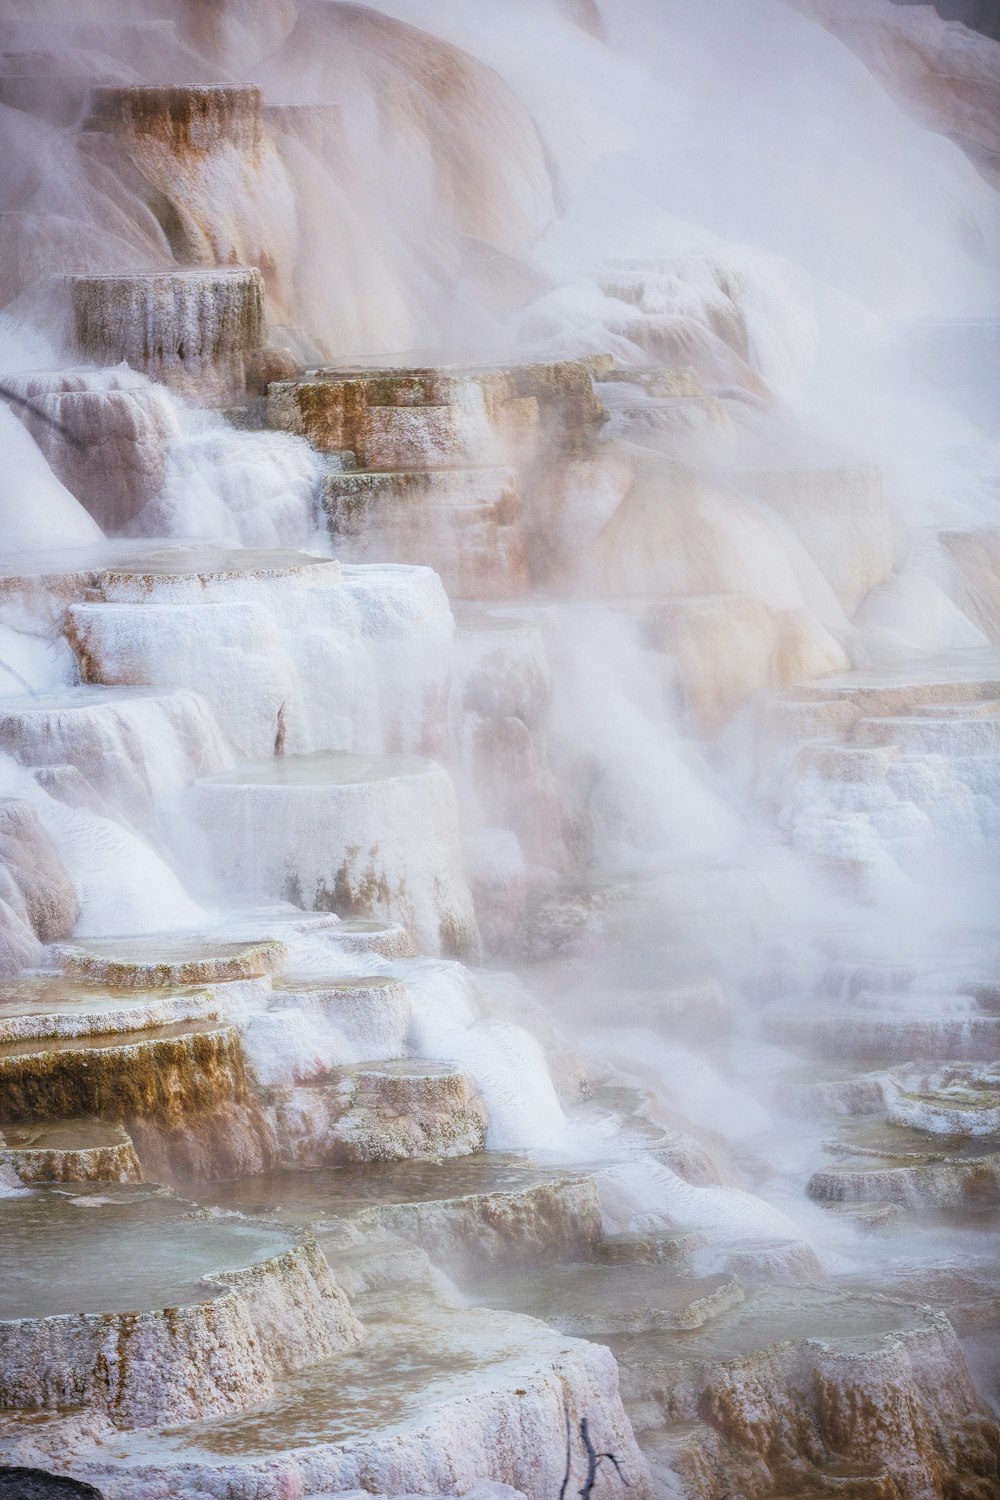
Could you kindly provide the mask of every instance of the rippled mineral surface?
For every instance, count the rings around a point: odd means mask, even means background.
[[[615,1500],[999,1500],[1000,1475],[1000,26],[983,0],[370,0],[9,0],[0,10],[0,1500],[417,1500]]]

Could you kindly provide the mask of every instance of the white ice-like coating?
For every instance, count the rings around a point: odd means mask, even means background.
[[[647,1232],[679,1227],[703,1231],[727,1241],[788,1239],[802,1240],[802,1232],[786,1214],[750,1193],[731,1187],[697,1186],[687,1182],[669,1168],[651,1159],[640,1159],[602,1169],[599,1178],[602,1206],[610,1233]]]
[[[490,1121],[488,1147],[497,1151],[550,1147],[565,1126],[565,1116],[554,1089],[541,1045],[522,1028],[484,1014],[483,998],[472,976],[461,966],[424,962],[407,966],[407,982],[412,999],[411,1044],[416,1056],[452,1059],[477,1082],[487,1103]]]
[[[379,1155],[354,1065],[381,1062],[384,1099],[427,1098],[385,1125],[391,1153],[451,1156],[485,1146],[527,1161],[468,1163],[466,1185],[529,1166],[570,1180],[531,1192],[455,1190],[442,1161],[420,1165],[441,1198],[410,1202],[403,1177],[372,1172],[370,1220],[418,1237],[434,1258],[452,1230],[487,1244],[514,1225],[539,1259],[666,1258],[620,1275],[729,1269],[747,1281],[862,1274],[903,1296],[905,1275],[978,1266],[980,1231],[891,1221],[928,1203],[978,1212],[995,1201],[995,1166],[974,1166],[999,1130],[996,1075],[1000,692],[996,429],[998,198],[957,145],[906,118],[848,48],[783,0],[380,0],[360,6],[227,0],[211,19],[180,5],[155,67],[143,38],[99,24],[112,76],[233,80],[199,92],[182,86],[145,136],[134,94],[83,132],[0,106],[0,303],[0,377],[39,394],[34,420],[67,420],[36,446],[12,408],[0,411],[0,522],[6,552],[63,550],[50,589],[39,557],[5,571],[0,610],[0,744],[0,792],[29,800],[74,885],[85,937],[172,932],[287,939],[287,969],[259,982],[233,1016],[265,1123],[197,1124],[218,1175],[261,1174],[271,1131],[281,1162],[330,1149],[338,1111],[360,1100],[337,1145]],[[506,510],[521,552],[489,612],[427,567],[378,562],[462,531],[475,500]],[[383,393],[357,417],[357,481],[350,458],[264,426],[288,399],[302,418],[341,363],[382,361],[426,369],[363,383]],[[352,563],[339,564],[319,499],[378,489]],[[131,538],[72,562],[101,533],[72,492],[98,510],[103,463],[134,505],[112,530]],[[233,1495],[326,1482],[282,1457],[233,1479]],[[583,1221],[590,1182],[597,1175],[606,1234],[643,1237],[596,1251],[596,1211],[555,1250],[565,1192]],[[828,1356],[890,1385],[913,1352],[901,1343]],[[853,1153],[897,1195],[889,1204],[837,1200]],[[391,1277],[364,1243],[353,1225],[334,1249],[366,1261],[380,1317],[395,1304]],[[919,1301],[995,1319],[995,1273],[984,1294],[916,1288]],[[473,1099],[456,1131],[417,1138],[447,1087]],[[734,1415],[770,1421],[769,1394],[727,1370]],[[900,1190],[893,1153],[926,1161],[927,1191]],[[766,1361],[788,1417],[799,1397],[782,1355]],[[518,392],[516,443],[491,405],[503,384]],[[80,273],[63,323],[48,276]],[[390,504],[411,543],[393,553],[378,516]],[[592,358],[600,414],[581,364],[524,366],[538,357]],[[82,356],[114,361],[126,350],[138,368],[68,369]],[[933,1383],[921,1387],[929,1431],[943,1429]],[[344,923],[305,930],[306,917],[336,910]],[[634,1410],[657,1431],[663,1412],[638,1398]],[[115,450],[80,458],[80,432]],[[455,368],[495,358],[504,375]],[[119,20],[122,0],[84,7]],[[826,1359],[825,1330],[801,1328]]]
[[[37,550],[49,547],[86,546],[100,540],[103,534],[97,524],[53,474],[35,443],[14,414],[5,406],[0,407],[0,524],[6,549]]]
[[[80,912],[74,935],[85,936],[142,934],[196,927],[205,920],[205,911],[188,896],[177,876],[148,844],[120,824],[82,807],[70,807],[45,793],[17,763],[5,755],[0,757],[0,783],[5,795],[26,796],[33,804],[41,823],[53,841],[79,900]]]
[[[331,749],[359,751],[421,751],[441,744],[441,713],[447,700],[453,620],[438,578],[427,569],[376,566],[345,568],[303,555],[277,556],[245,571],[237,553],[230,573],[207,581],[163,578],[147,588],[142,576],[117,582],[105,590],[110,603],[76,604],[69,611],[73,636],[90,661],[91,680],[111,684],[167,684],[195,689],[210,703],[225,733],[245,758],[258,758],[282,751],[289,754]]]
[[[131,535],[220,540],[234,546],[262,547],[312,546],[316,539],[316,497],[319,475],[318,460],[305,444],[285,434],[238,432],[212,417],[199,421],[185,412],[183,433],[169,449],[163,488],[130,525]]]

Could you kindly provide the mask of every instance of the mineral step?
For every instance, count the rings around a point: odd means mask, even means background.
[[[867,718],[860,720],[855,728],[855,740],[862,745],[890,745],[907,754],[929,754],[961,757],[1000,754],[1000,714],[963,717],[952,715],[936,717],[899,716],[887,719]]]
[[[299,582],[309,587],[337,585],[341,573],[335,560],[294,549],[236,549],[209,543],[172,543],[157,538],[141,540],[120,539],[62,552],[22,553],[0,557],[0,597],[23,595],[34,597],[49,593],[68,601],[95,598],[117,603],[131,602],[198,603],[220,599],[256,597],[260,588],[283,582]]]
[[[387,922],[369,918],[344,918],[338,924],[337,929],[331,940],[338,948],[353,954],[371,953],[390,959],[400,959],[414,956],[416,952],[415,944],[406,928],[399,923]]]
[[[529,573],[522,524],[522,506],[516,470],[509,468],[455,468],[381,472],[366,470],[328,475],[323,483],[322,501],[335,551],[343,560],[356,563],[381,562],[428,565],[438,571],[449,597],[484,600],[517,598],[528,591]]]
[[[932,1069],[900,1069],[893,1074],[893,1081],[898,1087],[888,1105],[887,1118],[890,1123],[923,1129],[933,1134],[980,1137],[1000,1134],[1000,1067],[987,1065],[978,1068],[969,1066]]]
[[[5,698],[0,706],[0,748],[28,767],[73,767],[86,784],[106,803],[121,810],[136,824],[152,822],[156,799],[187,784],[197,775],[220,770],[232,763],[232,754],[215,725],[203,699],[191,690],[87,686]]]
[[[521,1158],[489,1153],[442,1162],[416,1161],[302,1171],[284,1170],[249,1179],[218,1184],[199,1192],[205,1202],[250,1215],[273,1215],[282,1222],[334,1230],[347,1222],[365,1232],[384,1231],[400,1236],[424,1249],[433,1261],[448,1269],[481,1264],[523,1263],[544,1259],[585,1259],[593,1255],[602,1238],[601,1215],[594,1178],[586,1172],[540,1168]]]
[[[382,1299],[400,1301],[417,1293],[426,1300],[452,1306],[460,1305],[461,1300],[452,1284],[436,1271],[425,1252],[397,1236],[378,1233],[359,1237],[352,1229],[346,1229],[341,1238],[327,1232],[323,1238],[324,1253],[337,1282],[362,1317],[368,1318]]]
[[[92,1118],[4,1125],[0,1129],[0,1165],[10,1166],[24,1184],[68,1182],[138,1183],[142,1181],[142,1170],[131,1138],[120,1124]]]
[[[375,975],[297,978],[289,972],[273,983],[270,1004],[275,1010],[296,1009],[323,1014],[344,1037],[359,1060],[402,1058],[406,1049],[411,1017],[410,999],[403,979],[390,975]]]
[[[307,436],[321,451],[354,450],[363,465],[373,469],[429,468],[487,462],[508,463],[532,449],[540,422],[564,444],[574,438],[586,438],[606,417],[585,365],[575,360],[505,368],[449,367],[382,369],[316,369],[297,382],[272,382],[268,389],[268,418],[271,425]]]
[[[338,955],[355,954],[373,954],[390,959],[401,959],[415,956],[415,948],[411,937],[401,925],[372,918],[341,918],[332,912],[305,911],[290,904],[252,906],[243,909],[243,914],[226,916],[223,912],[213,930],[220,939],[249,942],[281,940],[294,944],[297,936],[322,934],[321,942]],[[315,958],[322,972],[306,975],[298,968],[294,971],[300,979],[326,978],[325,961],[318,953]]]
[[[891,1354],[909,1342],[916,1349],[924,1343],[929,1353],[940,1346],[943,1321],[928,1309],[877,1295],[859,1295],[834,1289],[747,1287],[744,1300],[695,1331],[611,1335],[606,1341],[618,1360],[623,1394],[631,1401],[655,1400],[667,1421],[698,1421],[706,1391],[723,1389],[730,1379],[745,1379],[758,1371],[763,1401],[785,1358],[796,1364],[803,1356],[820,1368],[829,1359],[832,1365],[849,1354],[863,1373],[866,1355],[875,1362],[880,1351]]]
[[[886,1266],[879,1288],[869,1285],[864,1271],[842,1280],[841,1285],[851,1290],[871,1294],[882,1293],[930,1307],[945,1314],[961,1337],[1000,1328],[1000,1277],[994,1256],[987,1251],[986,1256],[975,1257],[963,1268],[900,1263]]]
[[[618,1360],[623,1397],[645,1434],[666,1428],[709,1426],[716,1462],[681,1471],[703,1482],[692,1489],[693,1495],[754,1494],[773,1496],[840,1494],[874,1499],[889,1492],[880,1478],[875,1491],[854,1488],[858,1477],[897,1472],[913,1449],[908,1414],[922,1406],[924,1383],[948,1381],[947,1411],[938,1405],[941,1422],[920,1457],[927,1475],[955,1470],[971,1437],[984,1473],[995,1473],[996,1458],[989,1429],[968,1425],[967,1412],[980,1410],[958,1341],[946,1319],[932,1310],[879,1296],[831,1289],[750,1288],[744,1301],[697,1331],[614,1335],[606,1341]],[[808,1445],[786,1441],[790,1404],[812,1433]],[[857,1420],[860,1410],[879,1412],[876,1424]],[[747,1420],[747,1391],[752,1390],[752,1420]],[[841,1488],[823,1489],[835,1477]]]
[[[33,1119],[72,1118],[81,1114],[95,1114],[112,1119],[151,1117],[180,1124],[192,1112],[211,1109],[226,1097],[242,1097],[247,1087],[238,1032],[233,1027],[207,1023],[183,1023],[110,1036],[57,1037],[0,1046],[0,1117],[16,1122]]]
[[[566,1334],[599,1338],[612,1334],[698,1329],[744,1299],[738,1282],[726,1274],[690,1279],[660,1265],[562,1264],[513,1273],[499,1272],[464,1287],[475,1302],[491,1307],[515,1310],[543,1320]]]
[[[826,701],[850,702],[860,716],[907,714],[917,705],[956,704],[1000,698],[1000,648],[989,647],[941,654],[898,668],[873,669],[829,676],[799,687],[787,696],[789,701],[816,704]]]
[[[450,778],[441,766],[419,757],[317,753],[246,764],[196,783],[190,796],[204,827],[213,869],[229,888],[352,916],[374,917],[404,925],[424,953],[475,958],[480,945],[471,898],[463,877],[458,809]]]
[[[850,1011],[773,1009],[762,1016],[762,1033],[768,1041],[813,1052],[833,1059],[849,1059],[872,1064],[918,1060],[991,1061],[1000,1055],[1000,1015],[977,1014],[936,1016],[922,1011],[909,1015],[902,1013],[878,1014]]]
[[[838,1129],[838,1137],[825,1146],[826,1153],[837,1158],[834,1163],[813,1173],[806,1188],[809,1197],[819,1201],[848,1202],[890,1202],[906,1208],[975,1209],[1000,1204],[1000,1139],[993,1137],[952,1137],[930,1136],[921,1131],[889,1124],[875,1125],[855,1120]]]
[[[269,383],[267,395],[269,425],[306,437],[321,451],[353,450],[361,467],[373,470],[400,470],[511,464],[535,438],[540,418],[536,399],[520,397],[508,376],[501,370],[478,376],[447,376],[438,371],[389,373],[383,371],[344,377],[329,372],[316,379]]]
[[[975,1137],[964,1135],[933,1135],[922,1129],[883,1120],[856,1118],[831,1122],[823,1148],[824,1152],[846,1157],[853,1156],[870,1159],[873,1165],[922,1164],[927,1162],[975,1159],[1000,1149],[1000,1143],[987,1136]]]
[[[374,1162],[427,1158],[435,1161],[478,1154],[485,1148],[489,1120],[485,1101],[473,1080],[453,1063],[418,1061],[386,1061],[336,1069],[330,1082],[274,1091],[273,1107],[279,1141],[288,1140],[281,1156],[298,1165]]]
[[[826,1200],[823,1204],[825,1211],[833,1218],[849,1224],[852,1228],[863,1234],[876,1233],[899,1224],[907,1215],[906,1209],[899,1204],[879,1201],[837,1202]],[[900,1289],[900,1294],[904,1295],[904,1289]]]
[[[884,1116],[892,1093],[891,1075],[886,1067],[864,1072],[846,1062],[811,1061],[808,1067],[783,1069],[775,1088],[775,1100],[779,1108],[797,1116],[828,1117]]]
[[[147,990],[265,978],[278,972],[288,963],[288,947],[276,939],[263,942],[217,942],[198,936],[168,934],[154,938],[127,938],[95,939],[59,948],[66,978],[109,985],[117,989]]]
[[[227,1019],[259,995],[263,1004],[263,984],[236,982],[207,986],[181,985],[145,990],[129,986],[119,987],[47,973],[0,980],[0,1045],[57,1037],[108,1036],[187,1022],[207,1022]]]
[[[272,1395],[276,1378],[357,1345],[362,1331],[312,1238],[267,1225],[208,1215],[162,1191],[122,1186],[102,1190],[42,1188],[0,1200],[0,1241],[3,1245],[0,1300],[7,1318],[0,1325],[0,1406],[58,1409],[83,1402],[109,1414],[123,1428],[234,1411]],[[89,1265],[85,1287],[78,1274],[82,1258]]]
[[[272,1399],[232,1419],[218,1418],[132,1436],[122,1432],[61,1460],[60,1467],[99,1486],[112,1481],[119,1500],[137,1500],[153,1483],[178,1500],[197,1500],[222,1486],[230,1500],[246,1500],[278,1485],[313,1494],[370,1488],[375,1493],[443,1493],[446,1489],[469,1488],[484,1475],[538,1500],[558,1493],[565,1466],[565,1423],[578,1430],[580,1417],[587,1416],[600,1449],[614,1452],[631,1487],[646,1495],[646,1469],[617,1396],[602,1394],[613,1387],[613,1365],[605,1349],[554,1332],[535,1320],[484,1309],[461,1309],[402,1302],[387,1316],[366,1320],[363,1346],[281,1381]],[[580,1450],[573,1469],[583,1475],[586,1460]]]
[[[124,361],[200,404],[222,406],[237,404],[246,392],[247,361],[264,344],[264,281],[255,267],[202,267],[192,270],[106,273],[68,276],[63,279],[70,313],[70,338],[79,357],[98,364],[114,365]]]

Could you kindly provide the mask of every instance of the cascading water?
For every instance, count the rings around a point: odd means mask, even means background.
[[[377,0],[369,6],[316,0],[9,0],[0,25],[0,1135],[0,1484],[92,1484],[108,1500],[350,1495],[645,1495],[673,1500],[990,1500],[999,1493],[1000,934],[995,915],[1000,793],[1000,615],[996,420],[1000,224],[982,79],[1000,80],[1000,45],[918,8],[840,0]],[[145,1272],[118,1290],[106,1271],[126,1258]]]

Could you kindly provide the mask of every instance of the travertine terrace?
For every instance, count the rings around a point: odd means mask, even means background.
[[[330,4],[315,0],[12,0],[0,18],[0,1217],[0,1497],[124,1500],[566,1500],[997,1500],[1000,1492],[1000,939],[995,900],[1000,819],[1000,527],[996,457],[997,317],[996,42],[889,0],[767,0],[664,0]]]

